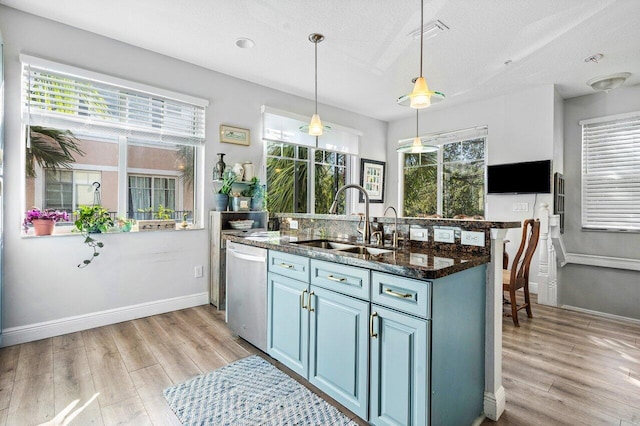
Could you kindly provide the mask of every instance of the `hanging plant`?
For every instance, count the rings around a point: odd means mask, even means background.
[[[83,268],[89,265],[95,257],[100,254],[98,249],[103,248],[104,244],[100,241],[92,237],[91,234],[102,233],[106,233],[110,227],[114,226],[114,222],[109,213],[106,209],[99,205],[82,206],[76,212],[77,218],[74,223],[76,230],[80,232],[85,238],[84,243],[88,246],[93,249],[93,253],[91,257],[78,264],[78,268]]]

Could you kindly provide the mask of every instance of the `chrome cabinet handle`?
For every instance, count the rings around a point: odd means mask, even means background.
[[[294,265],[284,263],[280,263],[279,266],[287,269],[293,269],[294,267]]]
[[[312,304],[312,296],[315,294],[314,291],[311,291],[309,294],[307,308],[309,312],[313,312],[316,310],[311,306]]]
[[[330,280],[338,282],[345,282],[347,279],[343,277],[336,277],[332,275],[328,275],[327,278]]]
[[[377,338],[378,336],[378,334],[374,332],[373,326],[374,318],[374,317],[378,316],[377,312],[374,311],[370,316],[369,327],[370,337],[373,338]]]
[[[406,293],[399,293],[392,290],[388,288],[384,289],[384,291],[385,293],[395,297],[404,299],[407,298],[412,298],[413,296],[412,294]]]
[[[301,294],[300,298],[301,308],[303,309],[307,309],[307,305],[305,305],[304,300],[305,299],[305,295],[307,292],[306,288]]]

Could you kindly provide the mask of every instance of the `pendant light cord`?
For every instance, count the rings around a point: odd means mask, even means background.
[[[317,57],[317,51],[318,43],[317,39],[314,43],[315,47],[315,68],[314,66],[315,72],[315,112],[317,115],[317,99],[318,87],[317,89],[318,81],[318,71],[317,62],[318,64]]]
[[[423,46],[424,26],[423,22],[424,16],[424,11],[423,13],[424,4],[424,0],[421,0],[421,11],[420,32],[420,77],[424,76],[423,75]]]
[[[419,109],[416,109],[416,138],[419,138]]]

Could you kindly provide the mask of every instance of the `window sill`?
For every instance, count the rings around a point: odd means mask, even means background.
[[[125,232],[116,228],[105,233],[95,234],[90,234],[96,236],[118,234],[136,234],[140,233],[147,234],[164,233],[168,232],[185,231],[202,230],[206,228],[195,225],[190,225],[186,228],[181,227],[180,223],[177,223],[175,228],[171,229],[159,229],[140,231],[136,225],[129,231]],[[57,225],[54,229],[53,234],[50,235],[36,236],[31,228],[27,233],[22,232],[22,238],[35,238],[52,237],[75,236],[81,235],[78,231],[74,231],[74,226]]]

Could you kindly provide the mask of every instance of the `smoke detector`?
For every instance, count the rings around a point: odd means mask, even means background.
[[[587,84],[597,91],[608,91],[616,88],[623,84],[627,78],[632,74],[628,72],[623,72],[605,76],[596,77],[587,81]]]

